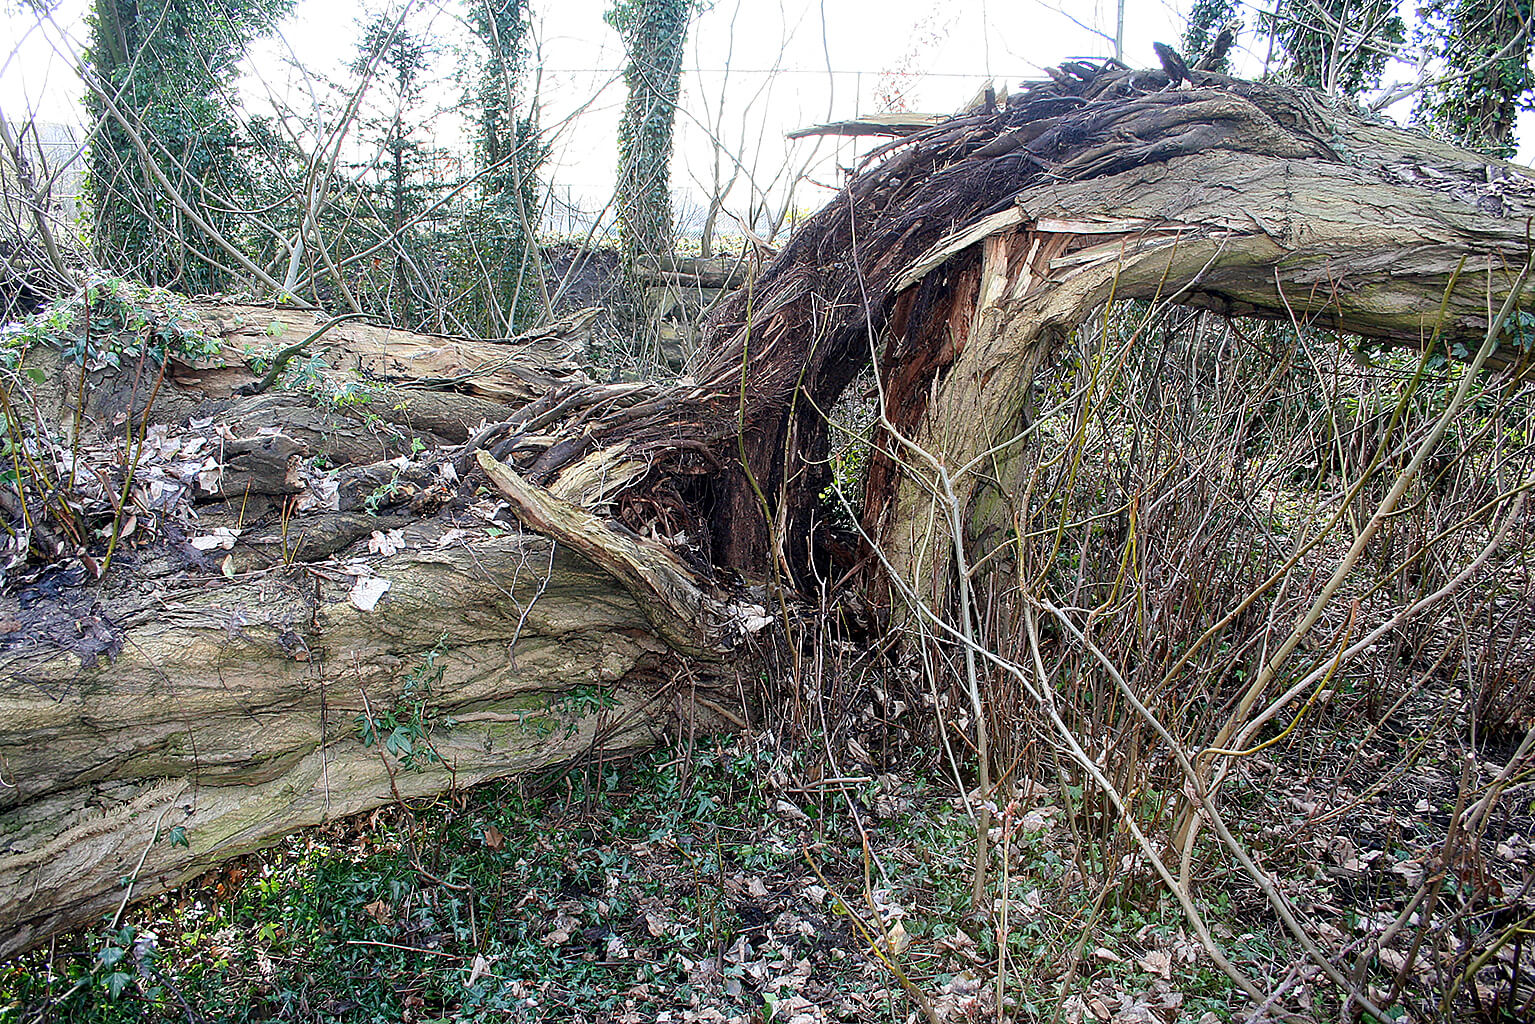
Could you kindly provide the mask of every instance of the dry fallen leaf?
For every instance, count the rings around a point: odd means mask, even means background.
[[[1160,950],[1151,950],[1144,954],[1137,962],[1142,969],[1149,973],[1157,975],[1166,980],[1170,980],[1171,974],[1171,956],[1168,952]]]
[[[256,953],[258,970],[261,976],[263,985],[269,987],[274,980],[275,974],[272,962],[264,949],[257,948]]]
[[[390,581],[382,577],[360,577],[349,592],[349,599],[353,606],[362,611],[369,612],[373,611],[378,601],[390,587]]]
[[[483,832],[483,840],[486,847],[494,851],[501,849],[504,844],[504,836],[493,824],[486,826]]]
[[[392,923],[392,906],[386,901],[380,898],[364,906],[364,911],[380,925],[388,925]]]
[[[775,802],[775,810],[779,815],[794,821],[804,822],[809,820],[808,814],[787,800],[780,799]]]
[[[368,545],[368,549],[371,554],[380,554],[386,557],[391,556],[405,547],[405,540],[403,532],[397,528],[386,531],[375,530],[371,533]]]
[[[934,944],[938,949],[969,957],[974,960],[975,940],[962,930],[957,930],[953,935],[941,938]]]
[[[1046,806],[1029,810],[1019,821],[1018,827],[1022,833],[1029,834],[1041,831],[1049,826],[1051,815],[1055,813],[1057,809],[1052,806]]]
[[[889,925],[880,939],[880,945],[888,954],[898,955],[906,950],[911,944],[911,939],[900,920],[896,920],[893,924]]]
[[[217,527],[211,534],[194,537],[188,542],[196,549],[202,551],[209,551],[218,549],[231,550],[242,531],[225,527]]]
[[[540,940],[547,947],[557,947],[568,943],[579,924],[577,919],[566,913],[560,913],[554,919],[551,930]]]

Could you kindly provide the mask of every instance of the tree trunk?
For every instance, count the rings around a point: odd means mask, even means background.
[[[151,895],[304,826],[509,774],[652,745],[669,732],[730,728],[745,721],[732,646],[767,621],[759,608],[739,608],[704,594],[667,547],[596,527],[590,515],[487,458],[492,485],[506,489],[512,515],[497,516],[494,498],[449,494],[442,479],[408,457],[424,445],[440,459],[487,417],[505,422],[551,395],[590,386],[576,358],[593,314],[583,314],[506,346],[339,323],[311,346],[342,368],[309,385],[311,395],[365,385],[366,403],[323,403],[291,390],[229,397],[259,380],[240,360],[278,352],[327,322],[314,314],[243,307],[206,308],[209,329],[224,334],[224,357],[205,366],[173,366],[151,406],[133,371],[93,374],[87,385],[82,451],[105,445],[128,424],[173,426],[182,440],[200,430],[215,440],[217,472],[201,477],[181,506],[143,539],[127,536],[102,580],[90,583],[84,560],[62,559],[0,599],[0,701],[8,723],[0,735],[0,921],[0,958],[113,911],[126,897]],[[49,381],[34,397],[51,423],[72,424],[78,371],[44,348],[29,358]],[[138,461],[141,500],[169,478],[152,442]],[[203,553],[187,540],[224,529],[233,545]],[[339,468],[316,478],[307,459],[321,454]]]
[[[1031,384],[1059,342],[1108,299],[1139,298],[1312,323],[1401,344],[1477,342],[1526,259],[1535,174],[1327,109],[1315,97],[1196,72],[1194,88],[1168,89],[1165,75],[1075,64],[1013,96],[1004,109],[978,109],[891,142],[712,320],[699,373],[678,383],[593,384],[579,366],[580,319],[504,345],[431,337],[249,307],[209,309],[228,365],[172,366],[161,388],[133,369],[89,377],[81,438],[87,461],[145,427],[131,488],[122,459],[79,477],[80,507],[125,533],[103,578],[101,544],[72,559],[73,545],[3,598],[0,825],[0,956],[311,823],[604,749],[632,749],[667,731],[746,721],[740,678],[753,678],[770,586],[810,585],[826,570],[817,500],[826,483],[827,410],[877,354],[883,416],[864,501],[869,591],[942,608],[952,601],[956,564],[975,564],[999,543],[1024,455],[1014,438],[1028,419]],[[63,438],[76,420],[79,369],[32,353],[48,383],[28,395],[41,423]],[[301,387],[273,390],[242,361],[294,347],[328,366]],[[124,489],[139,496],[136,533],[111,511]],[[38,521],[38,536],[68,537],[70,524]]]
[[[988,514],[972,500],[982,481],[994,476],[1001,494],[1013,493],[1034,374],[1059,342],[1110,299],[1184,303],[1234,315],[1285,320],[1405,346],[1468,344],[1474,352],[1495,310],[1530,255],[1525,233],[1535,196],[1535,180],[1526,172],[1466,166],[1464,153],[1355,123],[1330,143],[1351,157],[1347,163],[1212,148],[1078,183],[1046,182],[1020,192],[1011,207],[940,244],[895,284],[907,291],[887,357],[888,407],[903,411],[916,447],[937,457],[967,515],[976,562],[989,554],[1005,515]],[[938,601],[948,588],[948,539],[934,510],[938,468],[908,456],[898,486],[874,497],[871,522],[898,576],[917,582],[928,601]],[[1251,145],[1266,128],[1257,105],[1230,95],[1182,102],[1170,118],[1161,93],[1139,115],[1152,116],[1171,130],[1216,133],[1228,146]],[[912,327],[922,279],[963,252],[952,271],[963,285],[947,290],[936,320],[954,335],[946,359],[917,371],[903,345],[927,354],[944,348]],[[1505,343],[1495,363],[1525,356]],[[1488,218],[1483,211],[1495,203],[1503,216]]]
[[[626,258],[631,263],[642,257],[665,262],[672,257],[674,245],[669,166],[673,148],[673,134],[680,89],[681,64],[692,5],[690,0],[617,0],[607,15],[623,39],[628,60],[624,75],[628,89],[619,128],[619,161],[616,197],[617,218]]]
[[[708,691],[730,681],[695,658],[685,676],[677,654],[658,638],[640,604],[588,560],[545,538],[514,531],[496,538],[476,529],[460,544],[439,548],[441,530],[417,525],[406,530],[408,548],[371,566],[389,591],[369,612],[352,599],[358,580],[335,567],[298,564],[221,580],[159,579],[119,594],[106,589],[18,619],[34,644],[0,655],[7,726],[0,740],[8,787],[0,823],[5,853],[0,859],[0,956],[12,955],[59,929],[99,919],[128,895],[119,880],[132,877],[135,897],[162,891],[229,857],[249,852],[302,827],[523,770],[558,765],[597,750],[619,752],[652,745],[670,729],[719,729],[727,721],[708,709]],[[55,639],[83,628],[82,639],[69,646]],[[413,752],[388,739],[401,729]],[[381,737],[365,746],[365,725]],[[733,683],[718,700],[735,703]]]

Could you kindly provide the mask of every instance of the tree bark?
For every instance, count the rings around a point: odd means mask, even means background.
[[[223,333],[224,357],[203,367],[175,365],[151,406],[129,372],[93,374],[85,393],[83,449],[107,443],[128,425],[230,434],[184,507],[142,548],[129,536],[100,582],[66,558],[0,598],[0,781],[0,957],[13,955],[60,931],[109,916],[126,898],[152,895],[305,826],[497,777],[652,745],[668,733],[736,727],[748,716],[735,675],[749,654],[732,649],[767,621],[760,608],[719,601],[665,545],[611,531],[588,513],[479,453],[513,513],[496,515],[492,498],[454,495],[409,455],[423,443],[444,460],[488,412],[503,420],[560,390],[590,385],[576,358],[590,314],[507,345],[438,338],[350,323],[326,335],[330,365],[309,395],[367,382],[367,402],[338,406],[289,390],[230,397],[259,376],[243,360],[271,354],[325,322],[314,314],[226,306],[207,309],[209,329]],[[36,399],[55,424],[73,423],[78,369],[41,350],[30,361],[51,371]],[[323,455],[336,466],[332,501],[301,509],[294,499],[317,488],[307,457]],[[187,539],[227,529],[233,546],[201,553]],[[138,460],[145,479],[158,469],[153,453]],[[365,507],[380,484],[401,490]]]
[[[478,530],[463,544],[438,549],[440,530],[410,527],[405,538],[420,544],[371,565],[390,588],[370,612],[350,600],[357,580],[332,566],[294,565],[218,580],[158,580],[153,588],[64,603],[22,625],[37,642],[0,654],[0,701],[8,714],[0,745],[8,785],[1,808],[0,957],[13,954],[64,928],[100,919],[129,895],[120,880],[132,877],[135,898],[165,890],[225,859],[259,848],[301,827],[529,769],[558,765],[599,749],[614,753],[649,746],[675,728],[717,731],[727,720],[707,707],[710,690],[726,687],[716,700],[735,705],[733,680],[695,657],[684,676],[680,659],[654,632],[643,607],[591,562],[548,539],[516,532],[493,538]],[[411,759],[359,737],[366,719],[384,736],[402,723],[417,752]],[[96,652],[47,640],[83,626]],[[440,666],[442,677],[406,693],[413,672]]]
[[[1221,150],[1199,152],[1080,183],[1047,183],[1020,193],[1013,206],[935,248],[896,284],[912,288],[951,255],[970,251],[974,287],[947,293],[951,306],[939,321],[960,326],[949,361],[914,375],[903,353],[891,352],[882,364],[905,371],[891,379],[890,408],[926,407],[911,437],[958,481],[954,498],[967,510],[980,483],[995,474],[1002,494],[1016,486],[1016,453],[1035,372],[1065,336],[1111,298],[1174,302],[1236,315],[1286,320],[1403,346],[1477,344],[1530,252],[1527,235],[1535,182],[1524,172],[1480,188],[1444,186],[1466,155],[1414,139],[1418,151],[1372,145],[1406,140],[1362,131],[1342,141],[1351,163],[1302,160]],[[926,564],[931,558],[946,563],[947,537],[921,524],[943,522],[932,514],[935,468],[909,456],[887,506],[871,505],[871,522],[898,576],[923,582],[922,593],[935,602],[948,587],[945,573]],[[1257,116],[1255,106],[1230,119],[1233,142]],[[994,517],[970,515],[973,538],[998,525]],[[1491,219],[1482,211],[1488,196],[1495,196],[1505,214]],[[1191,130],[1204,131],[1206,114],[1189,111]],[[1526,357],[1515,347],[1504,345],[1499,362]],[[917,349],[932,352],[932,340],[918,338]],[[1412,189],[1392,178],[1411,175]]]

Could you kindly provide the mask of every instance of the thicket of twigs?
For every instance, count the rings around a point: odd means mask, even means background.
[[[1181,904],[1191,933],[1266,1015],[1364,1012],[1379,1018],[1526,1020],[1535,1006],[1527,939],[1535,911],[1531,755],[1535,747],[1535,588],[1529,491],[1535,486],[1535,417],[1529,368],[1471,375],[1442,353],[1386,354],[1302,324],[1277,326],[1137,303],[1111,307],[1075,337],[1036,387],[1024,478],[1008,537],[995,549],[972,638],[958,622],[911,616],[914,659],[880,678],[906,682],[905,699],[935,709],[935,754],[990,826],[977,854],[977,918],[1005,935],[1009,902],[1030,886],[1014,877],[1021,821],[1040,802],[1064,803],[1072,857],[1093,907],[1067,960],[1089,959],[1120,907],[1170,894]],[[1252,976],[1226,959],[1234,929],[1267,922],[1286,942],[1267,976]],[[998,993],[1057,971],[1059,960],[998,964]],[[975,789],[978,732],[989,738],[992,791]],[[857,435],[844,434],[845,473],[863,460]]]

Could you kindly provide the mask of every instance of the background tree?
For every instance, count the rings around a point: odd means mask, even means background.
[[[420,187],[413,181],[426,161],[419,133],[431,120],[422,107],[431,55],[426,40],[410,31],[395,18],[380,15],[367,25],[351,70],[363,76],[372,74],[384,93],[379,111],[371,120],[380,158],[381,182],[375,187],[376,211],[396,240],[392,294],[388,305],[398,322],[413,323],[414,306],[409,269],[407,238],[420,202]]]
[[[233,273],[213,256],[204,231],[186,220],[149,168],[119,114],[135,117],[157,169],[186,199],[204,208],[203,220],[222,233],[239,233],[241,217],[232,207],[251,194],[251,176],[244,157],[248,141],[227,100],[237,66],[253,37],[270,28],[292,5],[289,0],[97,0],[90,15],[91,41],[85,56],[86,72],[113,101],[109,103],[94,91],[88,94],[88,111],[98,130],[89,160],[88,185],[93,204],[95,258],[105,267],[133,274],[151,283],[193,292],[227,289],[233,282]],[[206,203],[209,194],[221,196],[220,204]]]
[[[1273,15],[1273,30],[1288,60],[1288,72],[1302,84],[1320,89],[1330,96],[1356,96],[1376,85],[1391,55],[1406,41],[1406,26],[1399,13],[1399,0],[1280,0]]]
[[[488,333],[512,333],[549,306],[536,240],[538,199],[536,171],[547,153],[537,131],[535,104],[524,95],[528,50],[527,0],[468,0],[468,22],[485,53],[470,82],[468,99],[476,114],[476,150],[482,168],[480,217],[463,224],[466,230],[476,233],[483,255],[476,263],[484,266],[471,285],[481,296],[489,320]]]
[[[630,261],[639,254],[666,255],[672,250],[673,236],[669,170],[685,40],[694,0],[615,0],[605,19],[622,35],[628,59],[624,75],[628,91],[619,131],[619,170],[617,184],[617,210],[621,242]]]
[[[1531,90],[1535,83],[1530,67],[1532,0],[1429,0],[1421,10],[1427,34],[1442,60],[1446,74],[1427,94],[1417,114],[1456,142],[1492,155],[1509,158],[1516,154],[1515,123],[1519,108],[1529,108]]]

